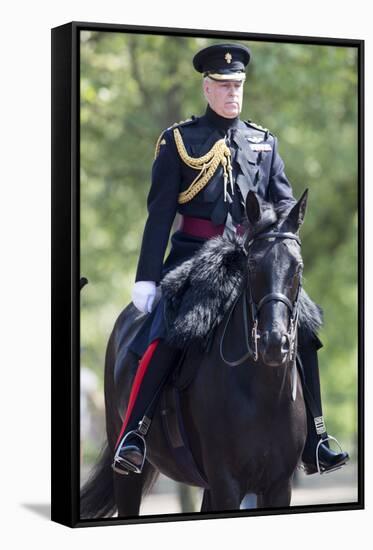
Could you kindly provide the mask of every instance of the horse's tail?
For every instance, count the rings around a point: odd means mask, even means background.
[[[80,518],[85,519],[100,518],[112,516],[116,511],[116,506],[114,498],[113,471],[111,467],[112,457],[109,447],[107,445],[102,452],[99,460],[96,464],[88,480],[81,489],[80,500]]]

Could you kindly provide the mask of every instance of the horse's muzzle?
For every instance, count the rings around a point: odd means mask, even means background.
[[[289,340],[288,335],[279,331],[272,331],[270,332],[266,331],[260,335],[259,346],[259,352],[263,361],[266,365],[275,367],[283,365],[287,360],[290,349]]]

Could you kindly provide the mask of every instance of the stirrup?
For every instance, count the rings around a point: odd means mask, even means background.
[[[341,453],[343,453],[343,450],[340,444],[336,438],[332,436],[328,436],[325,438],[321,438],[317,445],[316,450],[316,462],[317,470],[320,475],[330,473],[335,471],[341,469],[344,464],[347,462],[343,462],[343,463],[331,468],[327,469],[327,470],[321,467],[320,468],[319,457],[319,448],[321,444],[329,440],[331,440],[335,441],[339,448]]]
[[[144,466],[146,454],[146,442],[143,436],[138,430],[132,430],[126,434],[120,443],[115,453],[112,468],[116,473],[123,474],[125,473],[123,469],[117,468],[116,463],[122,464],[124,468],[130,472],[141,474]],[[140,466],[136,466],[136,465],[119,456],[119,454],[126,440],[129,436],[138,438],[141,442],[143,453],[143,458],[142,462]]]

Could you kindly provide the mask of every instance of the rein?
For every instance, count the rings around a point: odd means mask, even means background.
[[[255,362],[258,360],[258,341],[260,337],[257,330],[260,311],[263,306],[271,301],[278,301],[284,303],[288,308],[290,312],[290,324],[287,336],[289,343],[289,351],[290,355],[289,360],[293,359],[295,355],[295,346],[298,317],[298,306],[301,284],[298,285],[297,294],[293,304],[285,294],[276,292],[265,295],[257,305],[253,299],[250,282],[248,283],[249,292],[249,302],[252,323],[251,338],[249,336],[249,326],[247,312],[247,289],[246,286],[242,293],[238,295],[231,308],[224,326],[220,342],[220,355],[222,360],[228,365],[234,367],[240,365],[249,358],[252,357]],[[223,352],[223,344],[227,329],[233,312],[241,296],[243,296],[242,304],[243,310],[243,320],[245,340],[247,351],[243,356],[236,360],[230,361],[225,358]],[[250,239],[246,239],[244,246],[244,251],[247,256],[249,253],[249,249],[254,242],[259,239],[290,239],[295,240],[301,247],[301,242],[299,236],[289,232],[267,231],[254,236]]]

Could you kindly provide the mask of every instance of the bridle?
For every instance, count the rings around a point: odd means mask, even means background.
[[[238,366],[251,357],[256,362],[258,359],[258,341],[260,337],[258,330],[259,314],[264,305],[271,301],[276,301],[284,303],[288,308],[290,312],[289,328],[286,335],[289,343],[289,360],[291,361],[295,358],[298,315],[298,309],[301,282],[299,282],[295,299],[293,304],[285,294],[277,292],[270,293],[266,295],[256,304],[252,296],[252,291],[250,283],[250,273],[248,270],[248,283],[241,294],[239,294],[232,305],[226,320],[220,342],[220,355],[222,360],[230,366]],[[225,358],[223,352],[223,344],[226,332],[233,312],[242,295],[242,309],[245,340],[247,351],[240,359],[234,361],[230,361]],[[246,237],[244,242],[243,249],[246,255],[249,255],[250,248],[254,242],[260,239],[290,239],[295,240],[301,247],[301,242],[299,236],[290,232],[284,232],[273,230],[260,233],[251,237]],[[247,310],[247,304],[251,313],[252,331],[249,339],[249,328]],[[247,295],[247,287],[249,290]]]

